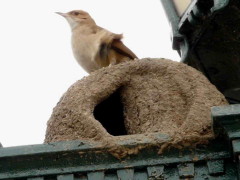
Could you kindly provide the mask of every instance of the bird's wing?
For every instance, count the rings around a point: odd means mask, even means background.
[[[123,34],[116,34],[109,31],[100,27],[98,27],[98,34],[99,34],[101,38],[100,40],[99,49],[96,55],[95,61],[101,66],[104,67],[109,65],[110,61],[109,57],[109,53],[111,49],[122,55],[131,58],[129,59],[134,59],[138,57],[129,49],[129,48],[125,46],[121,40],[123,36],[121,35]]]
[[[111,48],[118,52],[119,53],[130,58],[130,59],[134,59],[138,57],[129,49],[129,48],[125,46],[121,40],[122,36],[121,34],[116,34],[116,35],[113,40],[111,44]]]
[[[101,46],[100,51],[101,55],[105,54],[106,56],[109,49],[110,48],[111,48],[120,54],[121,54],[132,59],[138,58],[129,48],[125,46],[121,40],[123,37],[123,35],[121,34],[116,34],[109,31],[105,29],[98,26],[98,31],[100,31],[105,35],[102,38]]]

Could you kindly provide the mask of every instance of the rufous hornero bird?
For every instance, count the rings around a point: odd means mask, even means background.
[[[101,68],[117,64],[126,61],[137,59],[137,57],[129,48],[125,46],[121,40],[123,38],[122,34],[116,34],[109,31],[101,27],[99,27],[88,13],[82,10],[74,10],[67,13],[55,12],[62,16],[67,20],[70,25],[72,32],[72,48],[74,56],[77,61],[84,70],[90,73]]]

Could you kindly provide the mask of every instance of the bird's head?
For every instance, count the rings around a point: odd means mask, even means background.
[[[67,20],[73,30],[76,26],[86,24],[95,24],[95,22],[88,13],[82,10],[75,10],[71,11],[67,13],[55,12],[58,14],[62,16]]]

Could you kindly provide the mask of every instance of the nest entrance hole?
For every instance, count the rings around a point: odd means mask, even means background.
[[[125,127],[124,122],[123,105],[121,101],[120,91],[118,90],[116,91],[106,99],[100,103],[96,106],[93,113],[96,120],[98,120],[107,131],[110,134],[114,136],[128,135]]]

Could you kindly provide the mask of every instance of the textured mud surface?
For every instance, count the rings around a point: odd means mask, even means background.
[[[126,134],[141,134],[158,132],[170,136],[169,144],[176,146],[189,146],[195,144],[208,142],[208,140],[213,138],[212,124],[210,116],[210,107],[227,104],[227,102],[222,94],[198,71],[184,64],[164,59],[143,59],[116,65],[111,67],[103,68],[80,80],[73,84],[62,97],[55,108],[49,120],[45,138],[45,142],[50,142],[67,140],[84,139],[113,143],[120,137],[115,137],[109,134],[100,121],[96,120],[93,112],[96,106],[107,99],[117,91],[120,93],[121,102],[123,106],[122,112],[124,117],[123,124],[125,128]],[[112,112],[104,110],[103,116]],[[111,119],[114,125],[115,119]]]

